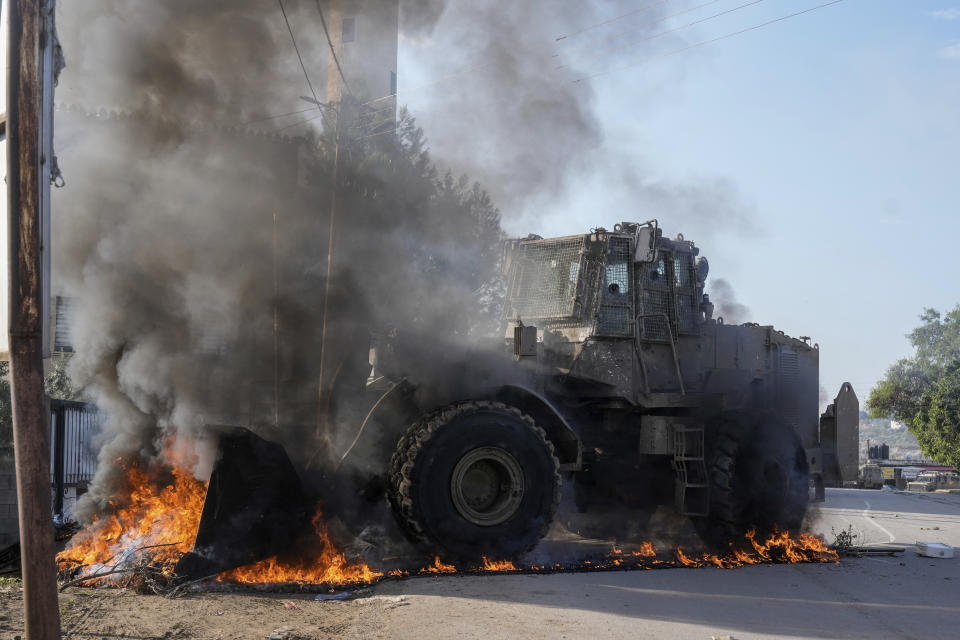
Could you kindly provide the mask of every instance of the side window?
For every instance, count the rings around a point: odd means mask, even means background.
[[[604,272],[604,283],[601,302],[598,312],[597,332],[602,335],[630,336],[633,330],[631,279],[632,255],[630,249],[630,239],[615,237],[610,239],[610,244]]]
[[[673,323],[674,313],[672,279],[671,271],[674,263],[674,254],[661,250],[654,261],[646,265],[642,285],[641,307],[639,313],[645,316],[641,321],[640,328],[641,339],[661,341],[667,341],[673,333]]]
[[[676,254],[673,259],[674,267],[674,272],[675,286],[679,289],[686,289],[693,288],[694,282],[692,256],[688,254]]]
[[[689,253],[679,253],[674,256],[673,262],[676,306],[679,333],[698,333],[699,310],[697,304],[696,276],[693,255]]]
[[[660,255],[657,260],[649,264],[647,268],[647,279],[650,283],[661,284],[668,284],[667,279],[666,258],[662,255]]]

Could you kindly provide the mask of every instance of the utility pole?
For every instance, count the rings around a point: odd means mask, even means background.
[[[342,0],[329,0],[329,20],[325,18],[319,0],[317,0],[317,8],[331,54],[328,66],[327,104],[335,111],[336,123],[334,142],[329,213],[327,264],[322,313],[318,392],[319,407],[318,414],[318,435],[323,442],[329,443],[330,434],[329,413],[332,390],[337,370],[342,362],[343,344],[335,346],[329,342],[331,282],[335,271],[335,251],[337,244],[337,199],[339,188],[340,155],[349,123],[349,89],[346,85],[339,59],[342,49],[343,11]]]
[[[12,403],[25,615],[25,635],[28,640],[52,640],[60,637],[60,632],[50,488],[50,445],[45,404],[42,353],[44,309],[42,276],[41,163],[52,163],[52,157],[42,158],[40,143],[41,92],[41,47],[51,45],[52,31],[43,27],[53,24],[43,11],[53,11],[52,2],[37,0],[11,0],[9,4],[7,150],[8,154],[9,334]]]

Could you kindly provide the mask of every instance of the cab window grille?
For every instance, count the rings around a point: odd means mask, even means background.
[[[517,249],[516,260],[513,273],[510,304],[505,306],[513,316],[518,315],[525,320],[530,319],[562,320],[571,319],[575,311],[582,256],[583,238],[524,244]]]
[[[698,319],[697,310],[695,307],[695,295],[691,293],[684,293],[678,292],[676,297],[677,305],[677,312],[679,320],[679,331],[682,333],[695,333],[698,329]]]
[[[632,260],[631,244],[629,238],[613,237],[610,241],[604,277],[602,296],[597,319],[597,333],[601,335],[631,336],[633,331],[632,316],[632,295],[630,287]]]
[[[699,332],[699,311],[697,301],[696,276],[693,255],[686,253],[677,253],[673,259],[674,282],[676,289],[676,298],[677,328],[680,333],[695,334]]]
[[[673,255],[662,250],[653,262],[645,266],[640,301],[641,308],[637,314],[643,316],[640,325],[640,339],[651,341],[669,341],[672,335],[676,335],[676,324],[674,306],[674,296],[672,283]]]
[[[673,260],[674,272],[674,278],[675,284],[678,289],[689,289],[693,288],[695,283],[691,255],[681,254],[675,256]]]

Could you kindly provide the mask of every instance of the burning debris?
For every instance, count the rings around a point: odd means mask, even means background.
[[[422,575],[448,575],[460,573],[544,573],[566,571],[628,570],[679,567],[715,567],[727,569],[756,564],[837,562],[837,553],[827,548],[821,539],[807,534],[775,532],[761,540],[753,530],[723,553],[690,552],[679,546],[660,552],[649,540],[626,548],[615,543],[609,552],[599,557],[563,563],[533,564],[484,557],[481,564],[458,566],[435,557],[431,563],[419,569],[390,568],[381,571],[361,561],[348,559],[332,542],[319,510],[312,519],[313,533],[302,537],[290,553],[228,571],[202,581],[200,585],[257,585],[278,588],[316,589],[370,584],[386,579]],[[57,558],[65,585],[134,586],[168,594],[180,592],[183,584],[173,571],[179,559],[193,547],[193,538],[199,521],[206,485],[181,469],[172,468],[150,474],[134,465],[127,465],[130,504],[118,505],[114,514],[98,518],[74,537]],[[169,483],[157,482],[160,478],[170,478]]]

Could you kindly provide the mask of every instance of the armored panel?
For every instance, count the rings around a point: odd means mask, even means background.
[[[523,320],[573,320],[579,312],[577,304],[578,283],[583,260],[583,237],[525,243],[518,246],[515,255],[507,313],[520,316]]]

